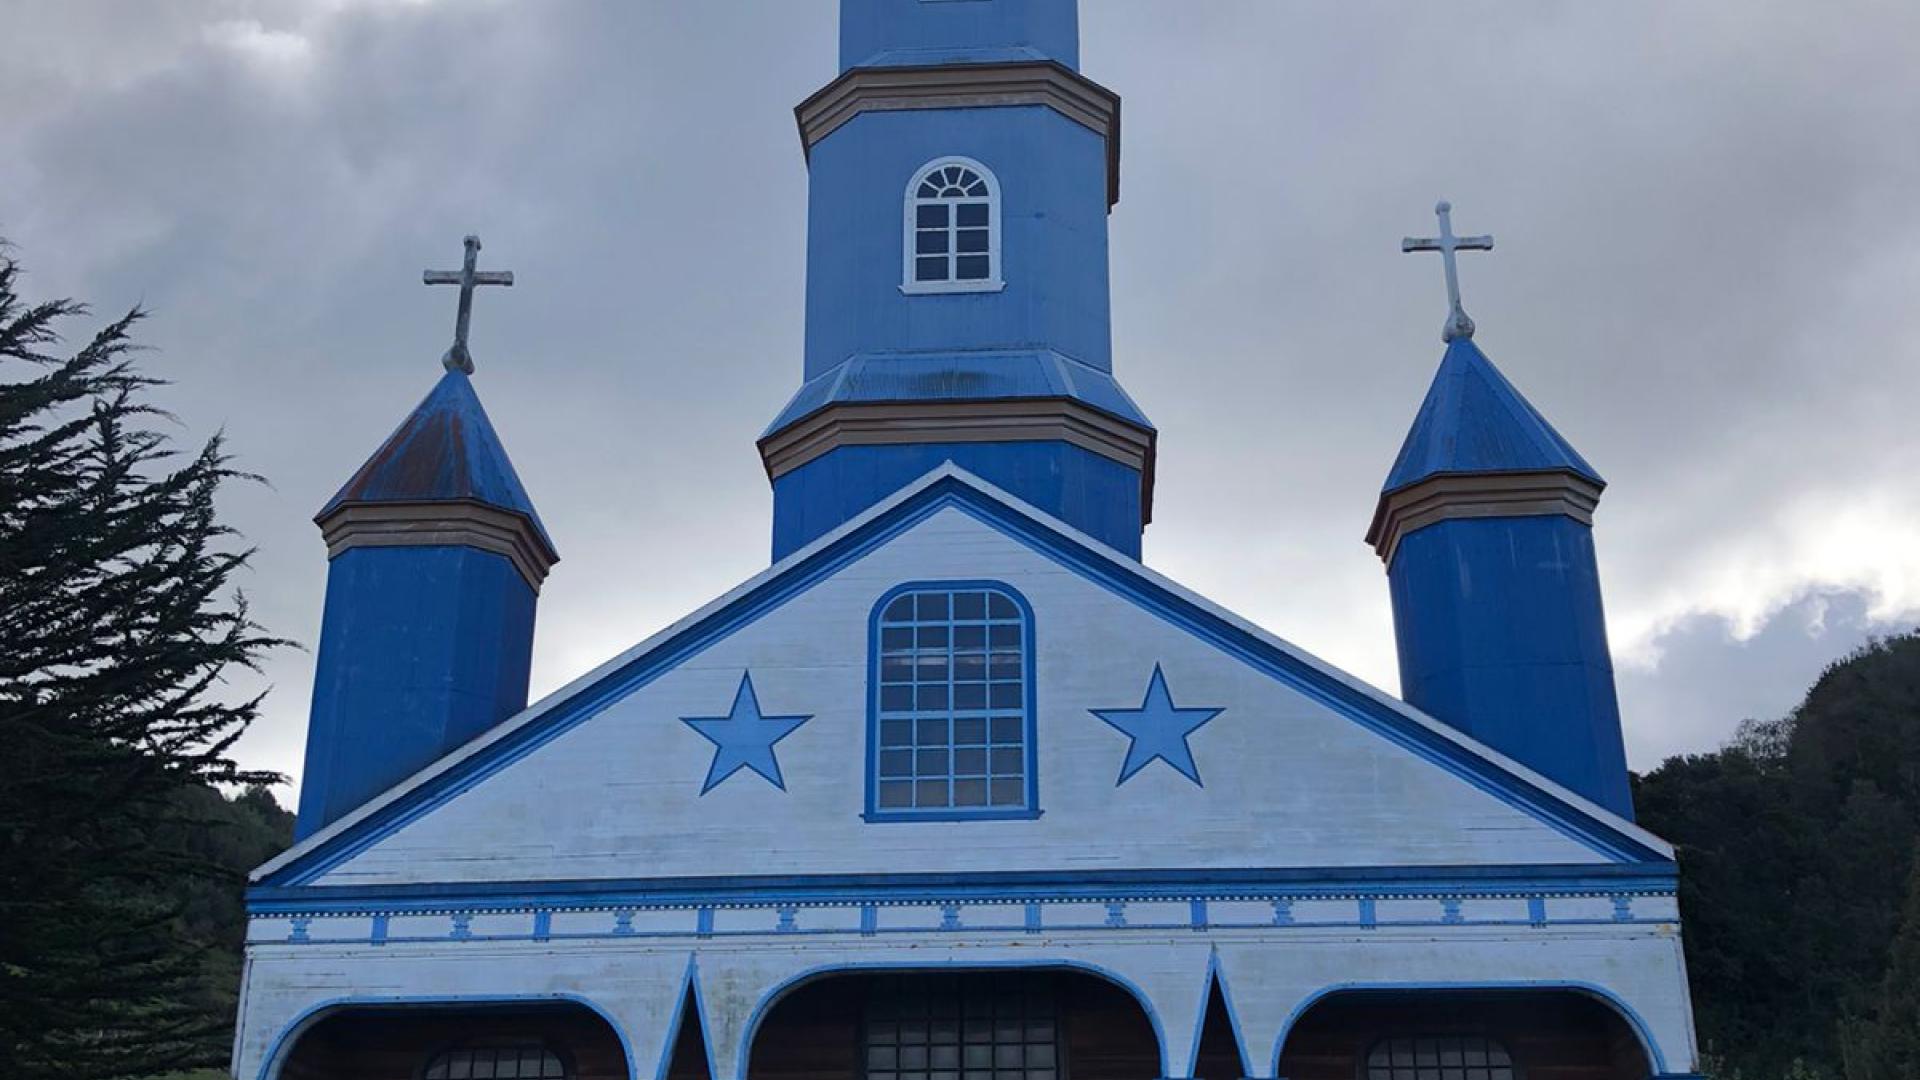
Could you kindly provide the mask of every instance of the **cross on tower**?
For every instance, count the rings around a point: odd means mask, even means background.
[[[482,245],[477,234],[464,237],[465,254],[463,268],[458,271],[443,271],[427,270],[423,272],[423,283],[428,285],[457,284],[460,288],[454,343],[443,357],[443,364],[449,371],[456,370],[470,374],[475,370],[467,345],[474,287],[481,285],[513,286],[514,281],[512,271],[480,272],[476,270],[477,257]]]
[[[1453,234],[1450,217],[1451,204],[1443,200],[1436,204],[1435,211],[1439,220],[1439,238],[1403,238],[1402,253],[1421,251],[1438,251],[1442,254],[1450,309],[1449,317],[1443,332],[1443,341],[1449,343],[1458,338],[1472,338],[1476,326],[1463,310],[1459,292],[1455,251],[1460,250],[1492,250],[1495,241],[1491,235],[1457,237]]]

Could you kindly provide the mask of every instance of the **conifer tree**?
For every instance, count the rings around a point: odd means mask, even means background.
[[[1893,939],[1878,1004],[1878,1015],[1870,1036],[1869,1055],[1874,1075],[1881,1080],[1906,1080],[1920,1075],[1920,850],[1915,853],[1899,931]]]
[[[165,835],[196,828],[184,787],[268,782],[278,778],[239,769],[228,752],[256,713],[260,698],[234,695],[222,679],[236,667],[252,668],[277,642],[251,621],[233,580],[250,555],[216,518],[215,497],[223,483],[238,477],[217,435],[189,455],[176,452],[157,424],[167,418],[148,399],[159,382],[136,369],[130,332],[142,316],[137,309],[107,325],[75,352],[59,357],[60,328],[87,313],[83,305],[63,300],[29,304],[19,297],[20,269],[0,246],[0,745],[6,766],[0,776],[0,1076],[111,1078],[150,1075],[224,1060],[228,1017],[211,1015],[200,992],[205,949],[186,932],[170,900],[183,880],[220,871]]]

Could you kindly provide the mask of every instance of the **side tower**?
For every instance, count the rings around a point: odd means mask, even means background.
[[[1403,695],[1408,702],[1629,820],[1633,813],[1591,525],[1605,481],[1473,344],[1474,327],[1459,304],[1452,252],[1460,248],[1491,248],[1491,237],[1454,238],[1447,204],[1441,203],[1439,240],[1407,241],[1405,250],[1440,250],[1446,260],[1451,307],[1441,365],[1384,486],[1366,539],[1385,562],[1390,584]]]
[[[510,276],[474,274],[478,240],[470,237],[462,286],[460,326],[440,382],[316,516],[330,560],[295,839],[305,838],[526,705],[537,593],[557,554],[471,384],[465,332],[473,284],[511,284]]]
[[[1118,195],[1119,97],[1079,74],[1076,0],[841,0],[841,75],[795,109],[810,174],[804,383],[758,443],[774,492],[773,554],[778,560],[948,459],[1125,552],[1137,557],[1151,502],[1155,430],[1112,376],[1106,216]]]

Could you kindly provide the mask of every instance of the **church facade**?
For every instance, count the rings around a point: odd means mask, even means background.
[[[1391,471],[1367,536],[1389,576],[1405,701],[1372,688],[1140,564],[1158,433],[1113,374],[1106,222],[1118,196],[1119,97],[1080,73],[1075,0],[841,0],[840,74],[795,110],[810,174],[806,329],[800,385],[758,442],[774,498],[771,568],[539,702],[525,702],[537,595],[559,555],[475,393],[463,329],[476,273],[473,240],[462,284],[462,330],[441,382],[318,515],[331,560],[295,847],[255,872],[233,1072],[236,1079],[547,1080],[1633,1080],[1695,1076],[1698,1066],[1669,845],[1634,825],[1590,531],[1603,480],[1478,350],[1456,296],[1440,370]],[[1442,216],[1442,255],[1465,246]]]

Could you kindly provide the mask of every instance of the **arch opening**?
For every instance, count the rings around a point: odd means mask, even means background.
[[[772,1004],[752,1036],[745,1071],[747,1080],[1153,1080],[1161,1075],[1161,1044],[1153,1020],[1130,990],[1097,975],[1070,968],[953,968],[830,972],[793,988]]]
[[[1657,1072],[1640,1031],[1618,1010],[1595,995],[1575,988],[1529,988],[1501,989],[1349,989],[1327,994],[1304,1010],[1285,1033],[1277,1054],[1277,1074],[1291,1080],[1533,1080],[1643,1080]]]
[[[335,1007],[305,1023],[279,1053],[278,1069],[268,1068],[272,1080],[632,1080],[626,1048],[619,1034],[601,1014],[578,1002],[452,1002],[349,1004]]]

